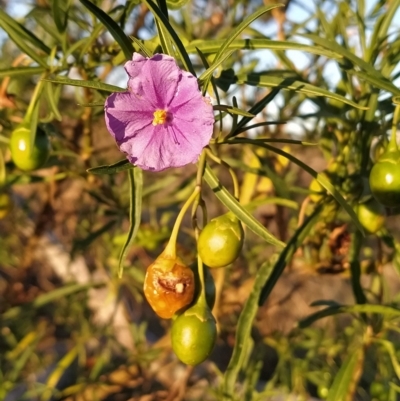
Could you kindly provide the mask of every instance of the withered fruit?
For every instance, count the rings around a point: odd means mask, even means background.
[[[178,258],[172,259],[160,254],[155,262],[148,267],[145,278],[144,285],[144,293],[147,300],[156,314],[162,318],[168,319],[172,318],[175,313],[190,305],[193,299],[195,290],[195,280],[193,271]]]

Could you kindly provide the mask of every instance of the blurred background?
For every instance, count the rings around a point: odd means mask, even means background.
[[[248,229],[242,255],[228,268],[212,270],[217,296],[213,312],[219,327],[217,344],[209,359],[195,368],[184,366],[172,353],[169,335],[170,321],[158,318],[145,301],[142,288],[146,269],[164,249],[179,209],[192,191],[197,166],[144,174],[142,218],[137,235],[126,256],[122,278],[117,275],[120,252],[128,237],[130,189],[126,171],[100,176],[87,170],[124,159],[105,127],[103,105],[107,92],[93,88],[65,85],[50,80],[55,76],[127,86],[122,49],[103,23],[79,1],[50,0],[0,1],[0,400],[225,400],[400,400],[399,284],[399,209],[382,208],[358,217],[367,234],[355,251],[357,227],[340,204],[321,187],[310,187],[313,177],[298,160],[318,172],[323,172],[352,208],[369,201],[368,172],[387,143],[393,119],[393,96],[399,96],[400,2],[393,0],[341,0],[323,1],[289,0],[253,22],[238,38],[236,49],[215,72],[209,94],[214,104],[233,104],[245,111],[269,96],[241,138],[270,138],[281,152],[244,143],[218,147],[217,154],[237,172],[240,186],[240,200],[267,230],[287,244],[317,204],[321,205],[320,217],[298,244],[266,302],[259,308],[254,320],[246,323],[251,336],[229,399],[222,391],[238,333],[239,317],[255,284],[256,273],[265,261],[273,262],[276,249]],[[224,39],[250,14],[274,1],[170,1],[170,23],[184,44],[198,72],[205,70],[196,46],[210,64]],[[25,170],[18,167],[18,159],[24,162],[25,154],[11,155],[10,134],[23,122],[42,77],[48,78],[43,87],[35,124],[52,146],[48,160],[39,168]],[[160,42],[152,13],[143,1],[92,1],[114,19],[127,35],[136,38],[151,51],[159,51]],[[180,231],[178,253],[187,264],[195,263],[196,245],[189,217]],[[369,106],[369,112],[296,86],[292,82],[302,82],[344,97],[358,106]],[[204,195],[210,219],[228,211],[206,185]],[[225,135],[232,129],[232,120],[217,112],[216,134]],[[215,166],[220,181],[232,192],[228,170]],[[339,309],[357,304],[376,305],[376,309]],[[293,84],[275,84],[283,77]],[[243,44],[245,39],[254,40],[248,48]],[[327,308],[326,314],[312,315]],[[296,160],[284,157],[284,151]]]

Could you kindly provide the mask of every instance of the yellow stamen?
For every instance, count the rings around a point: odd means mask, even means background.
[[[155,126],[160,124],[164,124],[166,122],[167,118],[167,111],[158,109],[153,113],[154,117],[152,124]]]

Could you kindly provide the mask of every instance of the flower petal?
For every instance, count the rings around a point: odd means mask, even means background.
[[[143,134],[148,138],[147,134],[141,133],[135,139],[135,146],[131,148],[132,163],[144,169],[156,171],[161,171],[173,167],[179,167],[196,162],[204,146],[198,142],[189,141],[182,133],[173,126],[160,126],[155,127],[150,141],[144,146],[145,141],[141,140],[137,141]],[[137,142],[140,142],[139,147]]]
[[[180,78],[181,71],[172,57],[161,54],[156,54],[150,59],[141,60],[134,56],[133,60],[126,63],[125,68],[130,76],[128,84],[131,91],[140,95],[145,94],[153,106],[153,108],[166,109],[176,92],[177,84]]]
[[[133,60],[126,63],[125,68],[129,76],[129,92],[111,94],[107,99],[105,105],[105,116],[107,128],[116,141],[121,151],[126,153],[130,162],[146,170],[159,171],[172,167],[180,167],[197,161],[203,149],[209,142],[213,133],[214,115],[212,105],[199,91],[197,80],[192,74],[179,68],[172,57],[165,55],[158,54],[149,59],[134,53]],[[166,111],[169,118],[155,120],[155,112]]]
[[[143,128],[152,125],[153,116],[152,109],[146,98],[138,97],[130,92],[123,92],[121,93],[114,93],[107,98],[105,104],[105,119],[107,128],[116,141],[119,146],[127,140],[127,139],[135,137],[137,132]]]

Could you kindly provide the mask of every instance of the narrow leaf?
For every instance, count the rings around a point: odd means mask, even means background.
[[[303,162],[297,158],[286,152],[280,149],[267,144],[268,143],[258,143],[258,146],[265,148],[284,157],[288,159],[300,167],[308,173],[318,181],[335,199],[345,210],[349,215],[353,222],[363,235],[365,235],[364,230],[358,219],[358,218],[353,209],[346,201],[340,193],[329,181],[323,174],[319,174],[307,164]],[[244,138],[238,138],[232,143],[245,143],[254,144],[251,140]]]
[[[53,0],[52,2],[52,6],[53,18],[59,33],[64,33],[66,29],[68,20],[68,15],[70,4],[70,0]]]
[[[359,345],[355,351],[349,352],[348,356],[345,360],[339,371],[335,377],[334,381],[330,389],[327,401],[348,401],[353,400],[353,396],[358,382],[362,372],[364,357],[364,350],[362,345]]]
[[[246,345],[249,341],[251,337],[252,325],[258,309],[258,305],[257,302],[264,284],[272,272],[271,263],[269,260],[263,264],[258,270],[255,279],[254,286],[244,306],[238,322],[235,341],[235,344],[231,358],[224,377],[223,388],[224,399],[234,399],[235,386],[239,372],[243,365],[245,354]]]
[[[284,249],[279,256],[279,258],[274,265],[272,273],[266,283],[263,287],[259,299],[259,304],[260,306],[264,304],[275,285],[277,281],[283,272],[285,268],[290,261],[295,252],[305,239],[313,227],[319,220],[319,215],[321,211],[321,206],[315,209],[314,211],[304,222],[296,231]]]
[[[322,96],[328,98],[334,99],[358,109],[366,110],[367,108],[340,95],[302,81],[297,80],[292,77],[286,77],[273,76],[255,73],[249,74],[241,74],[236,76],[235,81],[236,84],[245,84],[260,87],[279,87],[287,90],[291,90],[311,96]]]
[[[358,304],[349,306],[332,304],[332,305],[324,309],[318,311],[308,316],[300,321],[298,325],[301,329],[309,326],[315,322],[320,319],[338,314],[345,313],[359,313],[363,314],[368,313],[381,314],[389,318],[400,318],[400,309],[391,306],[375,304]],[[317,306],[321,303],[314,303],[312,304]]]
[[[286,41],[280,41],[265,39],[236,39],[228,45],[227,49],[231,50],[255,50],[261,49],[274,51],[295,50],[323,56],[333,59],[343,59],[343,57],[340,53],[320,47],[301,44],[301,43]],[[187,53],[195,53],[197,48],[203,52],[204,54],[217,53],[225,41],[223,40],[194,40],[186,47]]]
[[[285,6],[282,4],[276,4],[268,6],[262,7],[260,9],[249,16],[236,27],[229,35],[229,36],[219,48],[214,60],[213,64],[218,62],[224,55],[226,51],[234,40],[235,40],[237,36],[241,34],[245,28],[249,26],[251,23],[264,14],[275,8]]]
[[[97,175],[107,175],[114,174],[121,171],[129,170],[134,168],[136,167],[127,160],[128,159],[123,159],[111,165],[106,165],[90,168],[86,171],[88,172]]]
[[[0,18],[0,27],[4,27],[3,28],[8,34],[10,38],[20,50],[41,66],[47,69],[48,67],[46,60],[36,53],[35,49],[34,49],[29,45],[15,32],[6,24],[1,22],[1,15]]]
[[[143,174],[141,169],[137,167],[128,171],[130,186],[130,227],[126,241],[121,251],[120,257],[119,259],[118,276],[122,278],[123,270],[123,264],[125,260],[126,254],[128,250],[135,238],[137,234],[140,225],[141,217],[142,202],[143,180]]]
[[[395,85],[390,80],[380,76],[382,75],[380,74],[376,74],[372,75],[371,73],[353,70],[348,70],[348,73],[356,76],[378,88],[381,89],[385,90],[395,95],[400,95],[400,89]]]
[[[11,77],[27,75],[37,75],[43,73],[47,68],[47,64],[46,67],[12,67],[4,69],[0,69],[0,78],[7,77],[7,76]]]
[[[176,47],[176,50],[180,57],[183,64],[187,71],[191,72],[195,77],[196,74],[186,50],[182,43],[182,42],[171,25],[168,20],[155,3],[151,0],[144,0],[144,2],[149,8],[152,12],[155,18],[157,18],[162,26],[164,27],[169,34]]]
[[[220,182],[211,168],[207,164],[204,175],[205,180],[220,201],[240,220],[252,231],[269,243],[280,248],[285,246],[285,244],[270,233],[266,229],[261,223],[252,216]]]
[[[235,107],[232,107],[224,105],[216,105],[212,107],[215,109],[213,110],[220,110],[225,111],[231,114],[241,115],[244,116],[252,118],[254,117],[254,115],[248,112]]]
[[[95,4],[88,0],[79,0],[88,10],[94,14],[109,31],[113,37],[120,46],[125,56],[126,60],[132,59],[134,48],[130,40],[118,24],[105,12],[96,6]]]
[[[9,35],[9,31],[11,31],[17,35],[22,39],[29,42],[38,49],[44,52],[45,54],[50,55],[52,50],[42,42],[39,38],[26,28],[15,20],[0,8],[0,25]]]
[[[65,77],[61,76],[57,76],[52,78],[48,77],[43,79],[43,80],[54,83],[58,84],[90,88],[100,91],[111,92],[111,93],[116,92],[125,92],[127,89],[122,88],[112,85],[96,81],[78,80]]]

